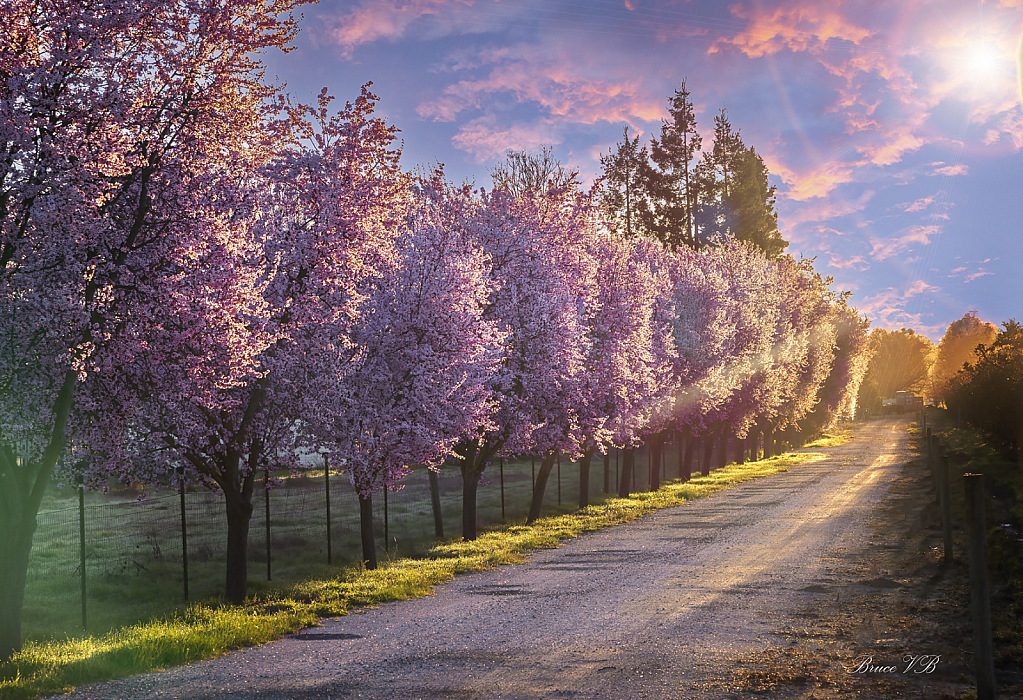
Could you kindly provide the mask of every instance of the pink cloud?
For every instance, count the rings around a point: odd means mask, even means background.
[[[871,317],[872,326],[893,329],[904,327],[913,327],[916,331],[929,335],[940,334],[944,329],[944,324],[928,325],[923,322],[923,313],[909,313],[906,309],[907,302],[916,295],[940,292],[942,288],[925,283],[921,279],[908,284],[904,289],[888,288],[876,294],[864,297],[856,305],[859,311]]]
[[[870,264],[866,259],[861,256],[853,256],[849,258],[844,258],[832,252],[825,252],[829,259],[827,265],[833,268],[841,270],[853,270],[861,272],[870,268]]]
[[[541,145],[555,145],[561,142],[561,137],[554,122],[549,120],[513,125],[505,127],[499,125],[494,115],[486,115],[466,123],[452,139],[455,146],[472,154],[478,164],[502,156],[509,150],[537,151]]]
[[[577,70],[562,49],[539,50],[531,46],[520,46],[480,55],[485,62],[497,64],[486,77],[478,80],[463,80],[444,89],[442,95],[419,105],[416,111],[421,117],[438,121],[452,121],[465,109],[478,108],[487,96],[500,93],[512,94],[518,103],[535,103],[559,121],[594,125],[597,121],[626,122],[633,126],[662,118],[665,114],[661,97],[656,97],[644,88],[641,76],[618,79],[587,76]]]
[[[870,254],[873,259],[881,261],[891,257],[901,252],[912,248],[914,244],[928,245],[931,237],[940,233],[941,229],[938,225],[921,226],[913,226],[903,234],[892,238],[884,239],[870,238],[872,249]]]
[[[932,165],[941,167],[935,167],[929,174],[933,175],[952,176],[964,175],[968,174],[968,166],[964,164],[952,165],[946,165],[942,163],[934,163]]]
[[[1023,115],[1018,111],[1005,115],[994,124],[992,129],[987,130],[983,143],[990,146],[1002,142],[1009,143],[1014,151],[1020,151],[1023,147]]]
[[[351,58],[355,47],[381,39],[393,40],[402,37],[414,21],[428,15],[436,15],[453,6],[471,6],[475,0],[369,0],[345,13],[336,15],[321,15],[320,18],[324,25],[322,32],[332,42],[340,46],[343,57]]]
[[[738,3],[729,7],[733,15],[749,21],[749,28],[731,37],[721,37],[711,47],[708,52],[715,53],[726,45],[733,46],[751,58],[758,58],[783,51],[820,51],[829,40],[836,39],[858,43],[871,36],[870,31],[853,23],[830,6],[796,1],[787,3],[768,12],[762,12],[759,4],[754,8],[748,9]]]
[[[910,213],[919,212],[924,210],[934,202],[934,196],[924,197],[908,205],[904,205],[904,211]]]

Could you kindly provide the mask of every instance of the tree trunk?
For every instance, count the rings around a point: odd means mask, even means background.
[[[36,521],[35,512],[29,517],[23,518],[21,522],[3,528],[4,535],[0,539],[0,600],[4,601],[3,605],[4,611],[0,615],[0,661],[6,660],[21,649],[22,625],[22,614],[27,571],[33,536],[36,529]]]
[[[622,457],[622,467],[619,482],[618,496],[622,498],[628,497],[630,493],[630,487],[635,460],[635,449],[629,448],[624,450]]]
[[[526,524],[530,524],[539,518],[544,496],[546,484],[556,462],[558,456],[557,452],[552,452],[542,458],[540,469],[537,474],[530,509],[527,518]]]
[[[704,457],[701,464],[701,474],[704,476],[709,476],[711,461],[713,454],[713,449],[716,436],[714,432],[710,430],[702,439],[704,450]]]
[[[720,448],[718,454],[718,468],[724,468],[727,462],[727,455],[729,439],[729,431],[727,426],[722,428],[720,436]]]
[[[682,443],[680,439],[679,444],[679,478],[686,482],[692,477],[692,462],[695,451],[694,447],[696,442],[695,438],[692,432],[688,429],[684,431],[685,442],[684,455],[681,454],[682,448]]]
[[[5,661],[21,649],[22,613],[29,558],[36,526],[36,517],[57,461],[65,446],[65,428],[73,405],[77,375],[75,369],[65,372],[63,384],[53,404],[53,424],[45,450],[37,462],[19,465],[14,445],[0,443],[0,602],[0,662]]]
[[[744,464],[746,461],[746,438],[742,438],[736,437],[737,448],[737,464]]]
[[[660,488],[660,472],[661,460],[663,452],[664,437],[661,433],[650,436],[649,440],[650,460],[649,479],[651,492],[656,491]]]
[[[608,447],[603,457],[604,475],[604,479],[603,492],[606,494],[610,493],[610,454],[611,448]]]
[[[774,424],[768,426],[768,428],[765,434],[765,455],[769,457],[773,457],[777,456],[777,447],[775,429]]]
[[[230,490],[224,489],[227,517],[226,583],[225,588],[225,598],[228,603],[239,605],[244,603],[247,595],[247,549],[249,526],[253,508],[250,489],[247,497],[243,490]]]
[[[358,494],[360,510],[360,528],[362,552],[362,561],[364,566],[368,571],[377,568],[376,547],[375,542],[373,516],[372,495],[366,495]]]
[[[429,475],[429,484],[431,499],[431,503],[435,529],[435,537],[443,539],[443,521],[440,497],[439,488],[439,478],[437,473],[432,469],[428,469]]]
[[[583,453],[579,461],[580,476],[579,479],[579,508],[582,509],[588,506],[589,479],[591,460],[595,450],[591,449]]]
[[[467,469],[463,468],[462,536],[464,541],[474,541],[477,537],[477,495],[478,485],[481,475],[477,473],[474,468]]]

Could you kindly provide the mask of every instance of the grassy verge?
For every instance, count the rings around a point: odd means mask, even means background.
[[[316,623],[319,618],[346,614],[352,608],[429,595],[434,586],[449,580],[458,574],[492,569],[501,565],[522,561],[527,551],[555,547],[564,539],[638,519],[652,511],[710,495],[738,483],[784,471],[794,465],[822,458],[816,453],[791,454],[741,465],[732,464],[686,482],[671,481],[656,492],[642,492],[625,499],[608,497],[581,511],[544,518],[527,527],[521,520],[487,528],[475,542],[448,541],[432,548],[426,558],[385,559],[376,571],[345,568],[340,575],[309,579],[281,590],[259,592],[250,604],[243,607],[224,606],[211,599],[148,622],[119,629],[100,636],[27,643],[22,652],[0,667],[0,700],[25,700],[68,691],[83,684],[160,669],[221,655],[232,649],[262,644]]]

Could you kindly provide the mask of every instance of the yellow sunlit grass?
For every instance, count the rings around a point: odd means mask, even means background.
[[[597,496],[598,503],[580,511],[540,519],[528,526],[519,520],[488,528],[473,543],[450,540],[433,548],[426,559],[385,559],[374,572],[351,566],[335,577],[309,580],[281,591],[269,591],[244,606],[229,606],[210,600],[144,623],[93,637],[29,643],[7,663],[0,664],[0,700],[27,700],[69,690],[82,684],[174,666],[220,655],[232,649],[262,644],[316,623],[318,618],[345,614],[353,608],[428,595],[435,586],[459,574],[492,569],[505,564],[522,561],[526,552],[558,546],[561,541],[592,531],[635,520],[657,509],[682,505],[736,484],[788,470],[791,466],[821,459],[824,455],[805,451],[744,464],[732,464],[686,482],[671,480],[656,492],[639,492],[627,498]]]

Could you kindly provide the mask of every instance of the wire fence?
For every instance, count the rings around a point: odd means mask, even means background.
[[[27,634],[42,637],[112,628],[167,612],[168,606],[222,594],[224,579],[227,532],[224,496],[191,486],[183,492],[167,487],[139,500],[140,487],[109,495],[53,486],[40,512],[29,566],[24,611]],[[268,492],[259,482],[254,492],[248,540],[248,577],[250,588],[296,583],[314,576],[331,576],[337,566],[362,561],[358,497],[345,477],[335,473],[326,478],[322,470],[312,470],[285,478]],[[437,541],[428,470],[420,467],[406,476],[400,489],[373,496],[374,529],[379,548],[385,556],[423,555]],[[489,466],[477,490],[477,526],[527,517],[540,460],[528,458],[501,462]],[[568,511],[579,499],[579,463],[559,461],[545,489],[545,512]],[[444,536],[461,535],[462,481],[458,467],[444,466],[437,479]],[[589,495],[617,490],[623,466],[622,453],[613,449],[606,462],[597,454],[590,465]],[[629,491],[648,490],[651,465],[649,450],[639,449]],[[660,469],[663,479],[676,473],[680,456],[678,445],[666,444]],[[697,449],[693,468],[713,457]]]
[[[102,610],[133,608],[138,619],[168,604],[220,594],[223,584],[227,532],[224,496],[191,486],[184,493],[165,487],[141,500],[136,497],[141,487],[113,494],[83,493],[73,487],[53,487],[38,516],[26,587],[25,616],[27,630],[68,630],[69,620],[80,620],[83,629],[104,627]],[[249,528],[248,575],[251,584],[296,582],[328,565],[361,561],[359,506],[357,495],[345,477],[312,470],[299,476],[286,478],[268,492],[257,482]],[[373,496],[374,529],[381,550],[399,556],[424,553],[436,540],[427,469],[416,469],[405,478],[401,489]],[[480,484],[477,496],[479,526],[526,517],[540,461],[528,459],[490,465]],[[438,480],[444,534],[450,537],[461,533],[462,479],[457,467],[442,467]],[[548,510],[578,502],[579,466],[565,460],[552,475],[544,495]],[[599,455],[592,462],[591,494],[603,491],[603,462]],[[612,457],[612,488],[616,482],[619,456]],[[638,489],[646,487],[645,474],[640,474]]]

